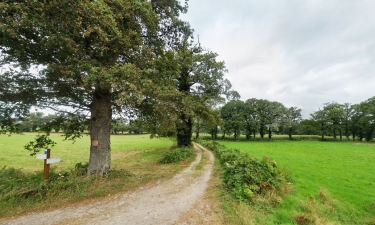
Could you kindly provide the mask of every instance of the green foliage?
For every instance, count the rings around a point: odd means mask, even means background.
[[[89,173],[105,173],[110,165],[110,146],[109,139],[111,114],[130,115],[129,111],[134,112],[143,98],[154,96],[161,90],[159,80],[164,80],[164,73],[156,73],[155,60],[163,55],[167,43],[178,41],[173,36],[180,36],[180,28],[184,23],[178,18],[179,12],[186,12],[186,8],[177,1],[166,1],[162,4],[146,1],[112,0],[114,1],[73,1],[68,4],[64,1],[1,1],[0,28],[0,39],[1,65],[12,64],[12,68],[8,68],[1,74],[0,99],[0,133],[11,132],[15,124],[6,121],[10,118],[17,122],[30,111],[30,107],[47,108],[60,112],[64,112],[71,117],[69,124],[62,120],[57,120],[45,127],[48,130],[55,129],[63,129],[66,135],[66,139],[73,140],[82,136],[82,131],[89,123],[91,138],[103,137],[97,151],[93,151],[90,160],[101,159],[95,163],[90,163]],[[38,151],[40,142],[36,141],[28,146],[34,153]],[[41,129],[39,124],[33,124],[30,130],[35,131]],[[107,154],[106,158],[101,156]]]
[[[32,156],[36,155],[36,153],[41,151],[42,150],[47,148],[52,147],[56,144],[49,136],[45,135],[38,135],[35,139],[35,141],[32,141],[27,144],[24,146],[25,150],[27,150],[31,152],[30,155]]]
[[[275,205],[281,203],[285,185],[287,184],[288,178],[283,170],[277,166],[276,162],[267,157],[265,157],[261,160],[249,156],[245,153],[241,152],[238,150],[228,149],[216,142],[201,141],[202,145],[215,152],[219,159],[223,169],[223,180],[226,188],[238,201],[250,202],[254,203],[260,199],[265,199],[264,203]]]
[[[167,152],[163,155],[164,156],[157,161],[162,164],[166,164],[180,162],[187,159],[188,158],[193,154],[192,150],[191,150],[187,147],[183,148],[177,148]]]
[[[223,119],[225,123],[225,130],[226,134],[234,134],[234,138],[235,140],[240,136],[241,132],[245,125],[245,121],[246,107],[244,103],[240,100],[234,100],[229,102],[221,108],[220,114]]]
[[[273,102],[263,99],[257,99],[253,98],[243,102],[239,100],[227,102],[221,109],[221,116],[225,122],[225,132],[223,136],[234,134],[234,139],[237,139],[242,133],[246,134],[246,138],[250,139],[251,136],[255,137],[258,132],[263,140],[264,135],[268,133],[268,138],[271,139],[274,133],[279,131],[283,126],[289,128],[290,138],[292,134],[291,133],[300,119],[300,110],[295,107],[288,109],[282,104],[278,102]]]

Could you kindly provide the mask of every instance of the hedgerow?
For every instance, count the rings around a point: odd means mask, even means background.
[[[282,196],[288,189],[288,178],[284,170],[280,169],[275,161],[270,158],[265,157],[261,160],[251,157],[247,154],[234,149],[228,149],[224,146],[212,141],[200,141],[201,144],[215,153],[220,162],[223,172],[223,180],[225,189],[233,195],[237,200],[251,203],[260,200],[262,197],[261,201],[267,200],[267,202],[275,205],[280,203],[282,200]]]

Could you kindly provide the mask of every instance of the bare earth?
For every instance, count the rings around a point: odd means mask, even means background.
[[[221,213],[217,205],[211,201],[210,193],[207,190],[213,167],[214,156],[211,152],[196,144],[194,145],[197,155],[196,160],[187,168],[168,181],[159,182],[155,185],[142,187],[135,192],[118,194],[113,196],[109,196],[103,200],[98,201],[88,204],[84,204],[64,208],[48,212],[34,213],[9,220],[1,221],[0,224],[107,224],[135,224],[139,225],[152,224],[222,224]],[[204,165],[199,170],[199,164]]]

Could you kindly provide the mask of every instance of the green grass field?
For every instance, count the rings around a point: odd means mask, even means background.
[[[43,160],[37,160],[35,156],[31,156],[28,151],[24,150],[23,146],[34,139],[37,133],[25,133],[22,135],[13,135],[9,136],[5,135],[0,135],[0,167],[7,166],[7,167],[22,168],[26,171],[32,172],[35,171],[43,170]],[[114,169],[121,168],[121,162],[119,159],[128,152],[135,151],[141,151],[155,150],[167,148],[173,145],[173,141],[167,138],[161,139],[150,139],[149,135],[112,135],[111,138],[112,162],[112,168]],[[58,144],[51,148],[51,158],[58,157],[62,158],[60,163],[51,164],[51,168],[58,170],[70,169],[74,168],[75,164],[79,162],[88,162],[90,142],[89,136],[85,136],[74,143],[71,141],[63,141],[61,134],[51,134],[51,138]]]
[[[230,148],[238,149],[249,154],[251,156],[258,158],[265,156],[270,157],[276,161],[279,166],[286,167],[290,174],[292,181],[294,190],[292,194],[288,195],[282,205],[278,207],[265,218],[259,219],[258,223],[271,224],[292,224],[299,220],[302,224],[312,222],[315,224],[332,222],[340,224],[373,224],[375,221],[375,145],[367,143],[337,142],[301,141],[257,142],[235,142],[221,141],[220,143]]]

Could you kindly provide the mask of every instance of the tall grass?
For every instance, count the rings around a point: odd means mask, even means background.
[[[247,153],[252,156],[260,158],[266,155],[273,158],[280,165],[287,167],[292,179],[294,187],[294,193],[288,197],[282,205],[263,218],[257,218],[262,223],[267,224],[298,223],[298,224],[335,222],[341,224],[370,224],[375,223],[375,145],[367,143],[337,142],[319,142],[315,141],[299,142],[284,141],[280,142],[235,142],[221,141],[220,143],[230,148],[235,148]]]

